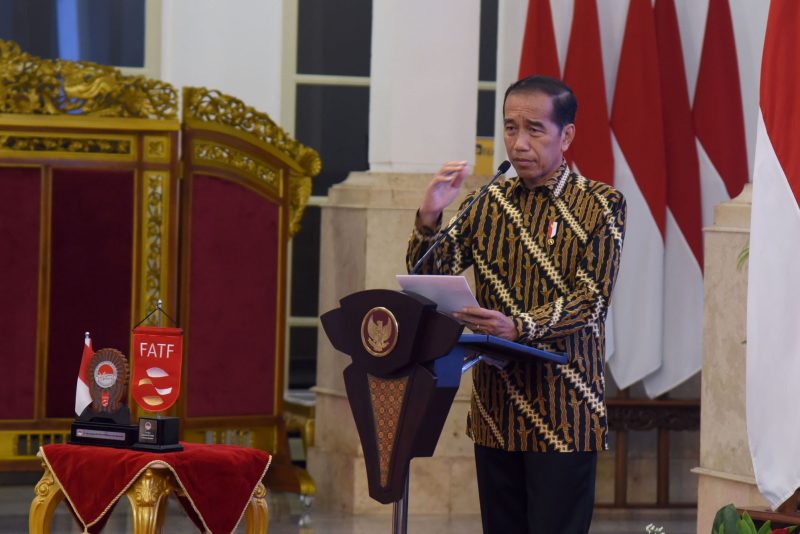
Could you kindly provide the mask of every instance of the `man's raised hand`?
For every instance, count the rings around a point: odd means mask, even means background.
[[[428,185],[425,192],[425,196],[419,211],[421,224],[433,228],[442,212],[457,196],[461,186],[468,173],[467,161],[452,161],[445,163]]]

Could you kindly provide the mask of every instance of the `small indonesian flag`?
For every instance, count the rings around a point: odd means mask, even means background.
[[[77,380],[75,402],[75,409],[76,415],[80,415],[92,401],[86,375],[89,363],[94,354],[89,332],[86,332],[81,364]]]
[[[548,229],[548,237],[549,239],[553,239],[557,233],[558,223],[557,221],[550,221]]]

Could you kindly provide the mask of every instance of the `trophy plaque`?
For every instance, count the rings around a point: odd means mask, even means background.
[[[147,416],[139,417],[138,432],[138,441],[133,445],[134,449],[156,452],[168,452],[184,450],[179,441],[179,418],[159,415],[174,404],[180,392],[182,355],[182,332],[181,328],[153,327],[135,327],[133,334],[133,367],[132,390],[134,400],[143,410],[156,413],[155,417]]]
[[[138,428],[130,423],[130,410],[123,400],[126,398],[129,369],[126,357],[118,350],[111,348],[100,349],[93,355],[87,367],[86,377],[92,402],[78,417],[71,427],[69,443],[107,446],[124,448],[129,447],[136,441]]]

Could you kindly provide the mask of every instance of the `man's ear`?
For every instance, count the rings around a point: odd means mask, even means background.
[[[561,144],[562,152],[566,152],[573,140],[575,136],[575,127],[574,123],[570,123],[562,128],[562,133]]]

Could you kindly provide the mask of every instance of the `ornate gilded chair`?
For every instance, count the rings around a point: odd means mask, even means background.
[[[178,92],[171,85],[90,63],[40,59],[25,53],[13,42],[0,41],[0,268],[0,360],[7,385],[0,390],[0,469],[38,469],[36,454],[41,444],[63,441],[68,433],[84,331],[90,329],[95,347],[115,347],[130,354],[131,328],[162,298],[165,310],[186,330],[182,398],[169,414],[183,417],[184,440],[233,443],[267,449],[276,456],[266,482],[273,488],[312,495],[315,487],[306,473],[290,464],[283,409],[286,307],[286,253],[288,239],[297,231],[320,161],[317,153],[292,139],[271,120],[233,97],[191,87],[184,91],[183,124],[178,120]]]

